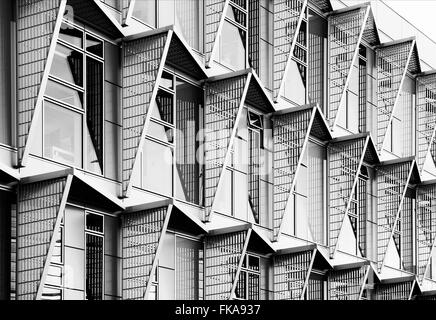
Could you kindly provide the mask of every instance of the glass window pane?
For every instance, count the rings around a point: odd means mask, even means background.
[[[105,133],[104,164],[104,168],[105,176],[111,179],[118,180],[119,170],[119,156],[118,158],[119,153],[118,151],[120,146],[121,134],[122,128],[117,125],[107,121],[105,123]]]
[[[67,42],[80,48],[82,48],[83,44],[83,32],[72,26],[68,24],[64,23],[62,23],[59,35],[59,39],[61,39]]]
[[[161,255],[159,259],[159,266],[160,266],[173,269],[175,268],[175,235],[176,234],[167,232],[164,236],[163,241],[163,250],[164,254]]]
[[[246,36],[244,32],[226,20],[223,25],[222,32],[220,36],[220,41],[219,52],[217,56],[219,62],[224,64],[224,65],[232,67],[237,70],[245,69],[245,40]]]
[[[173,124],[173,95],[162,90],[159,90],[156,99],[156,104],[153,109],[152,114],[153,117],[159,120],[160,120]]]
[[[54,263],[62,263],[63,261],[63,250],[62,246],[63,236],[63,230],[62,226],[59,230],[59,231],[56,236],[54,249],[53,252],[51,262]]]
[[[146,139],[144,146],[143,156],[144,187],[150,190],[165,195],[170,196],[172,195],[173,163],[173,153],[172,149],[152,141]]]
[[[304,105],[306,102],[306,81],[305,77],[306,73],[306,68],[302,65],[291,59],[289,65],[286,78],[284,85],[283,95],[288,99],[299,105]]]
[[[61,286],[62,284],[62,267],[60,266],[49,265],[48,270],[47,277],[45,283],[46,285]]]
[[[161,267],[159,267],[158,278],[159,276],[159,300],[173,300],[175,297],[175,272],[173,269],[169,269]]]
[[[151,121],[149,125],[147,134],[163,142],[168,143],[173,143],[173,129],[171,128],[155,122]]]
[[[62,300],[62,289],[52,288],[44,286],[42,294],[41,300]]]
[[[103,57],[103,41],[100,40],[88,34],[86,36],[86,49],[87,51],[96,55],[100,57]]]
[[[158,0],[159,7],[158,10],[159,17],[158,21],[159,27],[173,25],[175,21],[175,6],[174,2],[177,1],[181,1],[179,0]]]
[[[59,101],[81,109],[83,109],[83,94],[80,92],[64,85],[62,85],[54,81],[49,80],[46,89],[45,94]]]
[[[69,110],[49,102],[45,102],[44,113],[44,156],[53,159],[53,160],[70,164],[80,167],[82,166],[82,116],[78,113]]]
[[[186,40],[191,47],[197,50],[201,49],[200,48],[200,40],[202,37],[202,33],[201,33],[203,29],[200,25],[200,18],[203,14],[200,10],[200,6],[203,5],[201,0],[191,1],[193,0],[175,0],[176,11],[175,16],[175,24],[179,29]]]
[[[91,231],[103,233],[103,216],[87,212],[86,215],[86,229]]]
[[[160,86],[163,87],[173,90],[174,90],[174,75],[164,71],[162,74],[161,80],[159,83]]]
[[[83,86],[83,54],[75,50],[69,48],[63,45],[57,44],[56,49],[51,68],[50,74],[68,82],[79,86]]]
[[[156,0],[147,0],[145,1],[136,1],[134,7],[133,11],[132,16],[154,27],[156,26],[156,14],[155,16],[156,8]]]

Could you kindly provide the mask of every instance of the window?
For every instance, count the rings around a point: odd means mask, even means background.
[[[230,1],[225,18],[221,33],[218,39],[218,45],[216,59],[219,62],[236,70],[246,69],[247,54],[246,50],[247,46],[247,10],[245,1],[241,1],[242,7],[234,2]]]
[[[164,236],[163,245],[163,253],[160,257],[156,271],[152,281],[151,293],[147,299],[174,300],[172,299],[183,300],[198,300],[203,298],[203,284],[204,280],[203,259],[203,243],[193,238],[177,234],[168,231]]]
[[[260,300],[260,257],[249,254],[247,254],[244,258],[242,266],[237,285],[235,291],[235,295],[237,299],[244,300]]]
[[[260,184],[261,150],[263,147],[263,117],[260,115],[250,111],[247,113],[248,141],[248,180],[249,202],[254,215],[255,222],[259,224],[260,218],[259,219],[260,210]]]
[[[202,204],[202,167],[198,157],[201,138],[199,134],[203,125],[203,92],[200,87],[166,69],[160,82],[155,104],[152,109],[151,119],[142,153],[142,175],[143,179],[142,186],[146,189],[168,196],[174,196],[181,200],[196,204]]]
[[[103,216],[88,212],[86,212],[85,223],[85,239],[86,277],[86,300],[103,300],[103,278],[104,264],[103,260],[104,256],[103,246],[104,240],[104,225]]]
[[[63,22],[55,52],[44,97],[43,123],[42,127],[43,137],[42,142],[43,156],[53,160],[76,166],[101,175],[105,175],[116,180],[118,169],[118,158],[115,152],[120,135],[121,118],[119,114],[120,88],[121,83],[120,70],[121,66],[119,48],[90,33],[85,27]],[[109,60],[105,64],[105,57]]]
[[[153,27],[162,27],[171,25],[175,25],[192,48],[201,51],[203,50],[203,0],[147,0],[145,1],[136,1],[134,7],[132,15],[135,18]]]

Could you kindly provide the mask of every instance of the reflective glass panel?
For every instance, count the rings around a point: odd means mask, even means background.
[[[46,90],[45,94],[50,97],[62,102],[78,108],[83,110],[83,94],[80,92],[64,85],[62,85],[54,81],[49,80],[47,84]]]
[[[59,44],[57,44],[56,49],[51,68],[50,74],[68,82],[79,86],[83,86],[83,54],[75,50]]]
[[[103,41],[100,40],[88,34],[86,36],[86,49],[87,51],[96,55],[100,57],[103,57]]]
[[[53,159],[53,160],[70,164],[80,167],[82,164],[82,116],[78,113],[72,111],[51,103],[45,101],[44,114],[44,156]]]
[[[62,23],[59,35],[59,39],[61,39],[67,42],[80,48],[82,48],[83,44],[83,32],[72,26],[68,24],[64,23]]]

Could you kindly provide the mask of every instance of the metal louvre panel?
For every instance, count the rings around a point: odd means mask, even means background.
[[[123,299],[140,300],[144,300],[148,283],[152,274],[153,264],[156,258],[159,241],[165,232],[164,227],[168,212],[168,207],[161,207],[153,209],[127,214],[122,219],[122,252],[123,256],[122,271],[122,293]]]
[[[279,93],[280,87],[285,75],[285,72],[288,61],[293,56],[292,50],[293,44],[295,44],[297,36],[299,32],[298,28],[302,18],[302,11],[306,9],[307,0],[278,0],[274,2],[274,24],[273,39],[274,43],[273,66],[273,81],[274,97],[277,98]]]
[[[354,60],[360,44],[361,39],[360,36],[365,28],[367,7],[363,7],[356,10],[335,15],[329,17],[329,32],[328,36],[329,50],[329,62],[328,66],[329,70],[329,102],[328,119],[331,125],[335,122],[337,115],[343,103],[343,97],[344,93],[347,89],[348,83],[347,79],[354,70],[352,69]]]
[[[273,155],[274,175],[273,202],[273,221],[274,237],[278,236],[289,198],[291,196],[298,166],[304,153],[304,144],[306,137],[310,132],[310,122],[315,112],[314,109],[308,109],[277,116],[274,117],[273,128],[274,151]]]
[[[336,249],[337,243],[344,220],[347,218],[347,214],[358,215],[358,206],[351,203],[353,197],[357,191],[357,185],[358,179],[366,149],[367,141],[367,137],[359,139],[335,144],[328,146],[329,172],[329,244],[330,254],[332,257]]]
[[[382,48],[376,49],[377,81],[377,143],[380,151],[382,149],[386,134],[391,122],[392,115],[394,110],[405,74],[407,69],[408,59],[413,48],[413,41],[410,41]]]
[[[248,234],[247,230],[235,233],[212,236],[205,237],[205,300],[226,300],[230,298],[233,285],[235,281],[238,267],[242,258],[244,245]]]
[[[274,271],[274,300],[300,300],[303,294],[305,281],[311,270],[311,262],[314,252],[314,250],[277,256],[274,257],[273,265]]]
[[[221,80],[207,84],[206,89],[205,116],[205,185],[204,192],[205,206],[209,215],[214,199],[220,178],[224,172],[225,168],[225,159],[231,145],[231,137],[236,125],[237,116],[240,110],[244,90],[247,80],[247,75],[243,75],[238,77]]]
[[[165,47],[168,36],[168,32],[124,43],[123,48],[123,103],[122,107],[123,127],[123,138],[122,171],[123,193],[127,191],[141,139],[143,132],[147,114],[151,103],[153,90],[154,90]]]
[[[363,285],[364,285],[365,276],[367,267],[363,266],[362,267],[348,270],[330,271],[328,275],[327,286],[328,284],[328,300],[359,300],[359,296]]]
[[[428,152],[432,151],[431,154],[434,162],[436,159],[436,155],[433,151],[434,147],[436,124],[436,74],[426,76],[418,77],[416,81],[417,89],[416,109],[417,127],[417,159],[420,170],[422,171]]]
[[[61,210],[61,205],[67,185],[67,177],[20,185],[18,193],[17,228],[17,300],[31,300],[36,299],[38,290],[43,283],[41,283],[45,262],[49,260],[48,255],[51,241],[55,232],[55,227],[56,221]]]
[[[61,0],[18,0],[17,25],[17,90],[18,126],[17,130],[18,142],[18,160],[22,160],[37,102],[37,99],[40,91],[44,73],[46,69],[49,52],[52,41],[56,36],[55,31],[55,27],[61,4]]]
[[[205,7],[205,47],[206,61],[209,61],[216,39],[218,36],[219,26],[221,22],[224,18],[224,12],[225,4],[230,0],[205,0],[204,9]]]
[[[259,45],[260,33],[260,4],[259,0],[250,0],[248,4],[249,8],[248,15],[249,13],[248,26],[249,31],[248,36],[249,58],[251,66],[256,72],[258,74],[260,74],[259,65],[260,43]]]
[[[418,186],[416,193],[416,240],[417,262],[417,274],[420,281],[422,281],[424,277],[429,264],[430,258],[436,238],[436,185],[428,185],[426,186]]]
[[[377,209],[378,216],[377,220],[378,224],[377,252],[378,270],[380,271],[384,263],[385,254],[391,239],[394,233],[394,228],[401,237],[402,235],[401,225],[397,224],[398,220],[401,216],[404,210],[404,215],[411,214],[407,212],[408,206],[403,207],[405,194],[408,184],[410,175],[413,168],[413,162],[405,162],[386,166],[377,169],[377,190],[378,194]],[[398,240],[396,241],[397,249],[399,246]]]
[[[376,286],[375,293],[375,300],[409,300],[413,287],[414,281],[410,281],[408,282],[397,283],[391,284],[380,284]]]

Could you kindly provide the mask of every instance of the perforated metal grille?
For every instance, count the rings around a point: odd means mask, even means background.
[[[298,25],[300,18],[302,10],[306,7],[307,0],[279,0],[274,2],[274,49],[273,80],[274,96],[277,97],[280,86],[283,79],[287,63],[287,61],[292,57],[292,43],[296,41],[296,36],[298,33]]]
[[[236,233],[205,237],[205,299],[212,300],[226,300],[230,298],[233,282],[235,281],[237,268],[242,256],[244,243],[245,243],[247,235],[246,231]]]
[[[328,294],[329,300],[359,300],[360,291],[361,291],[363,284],[367,267],[363,266],[363,267],[354,269],[335,271],[331,271],[328,275]]]
[[[313,253],[313,251],[306,251],[304,252],[275,256],[273,265],[274,271],[274,300],[298,300],[302,297],[305,280],[308,275],[311,271],[309,268]]]
[[[247,79],[246,75],[218,81],[208,84],[206,88],[205,117],[205,189],[205,206],[210,209],[214,199],[220,177],[223,172],[226,155],[229,151],[230,139],[233,131],[236,125],[236,118],[241,106],[241,102],[244,89]]]
[[[358,206],[352,200],[357,192],[357,181],[363,159],[365,155],[367,137],[359,139],[333,144],[328,147],[329,162],[329,239],[330,255],[333,255],[337,244],[344,218],[348,214],[353,217],[358,217]]]
[[[56,37],[55,28],[56,20],[58,16],[61,0],[18,0],[17,25],[17,83],[18,133],[18,156],[21,161],[26,146],[40,88],[49,53],[49,49],[53,38]]]
[[[380,150],[383,146],[383,143],[388,129],[391,124],[391,117],[401,88],[400,87],[406,71],[408,58],[411,51],[413,49],[412,44],[413,42],[410,41],[382,48],[376,50],[377,68],[377,97],[378,101],[377,108],[377,142]]]
[[[224,6],[227,0],[205,0],[205,45],[206,61],[209,61],[213,48],[216,39],[218,35],[218,30],[220,22],[224,13]]]
[[[306,135],[310,133],[309,124],[314,111],[311,109],[307,109],[278,116],[274,118],[273,136],[274,146],[273,162],[274,166],[273,217],[274,236],[278,235],[287,203],[292,191],[292,187],[299,161],[304,152],[303,148]]]
[[[376,286],[375,293],[375,300],[409,300],[409,297],[413,288],[413,282],[401,282],[403,283],[387,284],[381,284]]]
[[[126,192],[130,179],[144,127],[146,117],[151,101],[153,90],[156,84],[156,80],[168,34],[168,32],[145,38],[124,43],[123,48],[123,108],[122,112],[123,120],[123,135],[122,172],[123,190]]]
[[[418,186],[416,192],[416,231],[417,269],[417,273],[420,280],[422,280],[425,274],[426,269],[429,263],[429,259],[431,254],[436,235],[436,185],[428,185],[426,186]]]
[[[45,263],[49,250],[51,240],[55,231],[55,224],[58,216],[63,195],[65,190],[67,177],[27,184],[19,186],[18,199],[17,230],[17,300],[31,300],[35,299],[40,283]]]
[[[378,223],[377,257],[379,271],[383,264],[384,257],[390,241],[391,235],[394,231],[394,236],[401,237],[401,224],[396,225],[396,230],[393,230],[397,219],[400,215],[401,210],[407,211],[407,206],[403,208],[399,205],[403,203],[403,197],[405,197],[405,192],[408,185],[408,177],[411,169],[413,169],[411,161],[397,164],[385,166],[377,169],[377,177],[378,199],[377,203]],[[397,247],[399,246],[399,237],[396,241]]]
[[[420,169],[422,170],[428,153],[430,151],[430,147],[433,152],[434,139],[436,124],[436,74],[426,76],[418,77],[416,81],[417,88],[416,101],[417,134],[418,164]],[[432,153],[433,159],[436,159],[435,153]]]
[[[147,284],[151,276],[152,266],[156,256],[159,240],[166,230],[163,230],[165,218],[168,213],[168,207],[157,208],[125,215],[122,220],[122,244],[123,262],[122,267],[123,299],[142,300],[145,294]]]
[[[328,36],[330,55],[329,66],[329,106],[328,119],[332,125],[336,117],[341,103],[341,99],[346,88],[346,83],[350,73],[354,71],[353,64],[353,60],[359,47],[359,36],[365,27],[365,15],[367,8],[366,7],[333,16],[329,18],[330,27]]]

